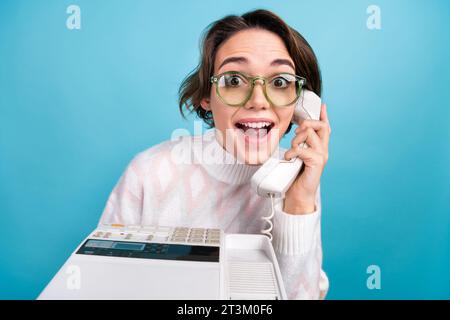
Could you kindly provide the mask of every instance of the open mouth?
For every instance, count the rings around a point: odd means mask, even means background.
[[[260,138],[264,137],[269,134],[270,130],[275,126],[274,122],[270,121],[247,121],[245,122],[237,122],[235,123],[235,127],[240,130],[241,130],[244,135],[250,137]]]

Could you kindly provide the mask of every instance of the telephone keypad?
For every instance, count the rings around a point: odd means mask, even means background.
[[[203,228],[176,227],[152,226],[130,226],[130,227],[118,224],[113,224],[111,225],[101,225],[91,236],[91,238],[98,239],[103,239],[122,240],[144,242],[165,243],[192,244],[220,246],[221,233],[219,229]],[[157,249],[153,250],[158,253]]]

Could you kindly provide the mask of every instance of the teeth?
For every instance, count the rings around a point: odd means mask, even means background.
[[[271,123],[269,122],[246,122],[244,123],[239,123],[240,125],[245,126],[251,128],[261,128],[270,126]]]

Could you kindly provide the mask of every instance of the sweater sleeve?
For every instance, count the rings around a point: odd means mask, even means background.
[[[316,209],[313,213],[302,215],[294,215],[286,213],[282,210],[283,198],[276,202],[275,209],[273,236],[273,244],[279,264],[287,294],[289,299],[324,299],[327,293],[329,286],[328,279],[322,268],[322,256],[321,233],[320,221],[321,215],[321,208],[320,185],[316,197]]]
[[[102,215],[100,219],[100,224],[106,224],[117,223],[131,225],[136,225],[140,224],[142,214],[143,200],[143,172],[141,163],[142,161],[139,153],[130,163],[116,184],[108,199]]]

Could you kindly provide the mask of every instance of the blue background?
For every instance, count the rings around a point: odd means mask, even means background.
[[[331,281],[328,299],[450,298],[450,187],[450,116],[449,109],[450,5],[448,1],[346,1],[340,5],[337,1],[114,1],[72,0],[68,1],[0,1],[0,299],[34,299],[78,244],[96,225],[110,192],[127,164],[136,153],[169,138],[175,128],[185,128],[192,132],[194,116],[185,122],[178,113],[177,92],[180,81],[197,65],[199,37],[209,23],[231,13],[240,14],[257,7],[273,10],[304,35],[316,52],[321,66],[324,86],[323,99],[327,103],[333,130],[329,161],[322,180],[324,268]],[[66,29],[66,9],[71,3],[81,6],[81,30]],[[366,9],[371,3],[381,7],[382,30],[368,30]],[[368,290],[366,268],[372,264],[380,265],[382,290]],[[292,134],[282,141],[286,147]]]

